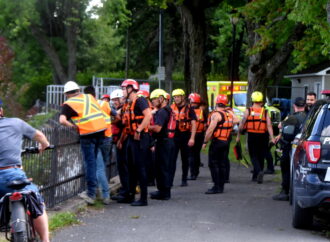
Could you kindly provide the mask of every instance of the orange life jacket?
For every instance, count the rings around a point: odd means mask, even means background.
[[[219,121],[212,135],[212,138],[215,138],[223,141],[227,141],[233,129],[233,116],[231,112],[223,111],[214,111],[212,112],[211,112],[208,118],[208,125],[209,125],[211,121],[211,117],[214,112],[218,112],[222,117],[223,120]]]
[[[78,116],[71,118],[72,120],[78,128],[80,135],[86,135],[91,134],[102,131],[107,129],[107,125],[105,119],[105,117],[99,105],[93,96],[89,94],[79,94],[79,95],[68,99],[64,104],[69,105],[73,110],[77,112]]]
[[[111,110],[110,103],[106,101],[98,100],[98,102],[106,118],[105,121],[106,119],[107,128],[105,132],[105,136],[108,137],[112,137],[111,119],[110,114],[111,116]]]
[[[141,124],[144,118],[144,115],[135,116],[134,110],[136,102],[137,99],[136,99],[126,108],[123,117],[123,124],[125,125],[126,133],[132,135],[135,133],[139,123],[140,124]],[[148,126],[142,131],[147,132],[148,132]],[[138,97],[141,98],[143,97]]]
[[[196,133],[201,133],[205,131],[205,122],[203,110],[201,108],[198,108],[194,109],[197,119],[196,122]]]
[[[179,112],[179,110],[176,104],[175,103],[171,105],[171,108],[175,115],[177,121],[177,125],[176,126],[181,132],[190,131],[191,129],[191,120],[189,117],[189,110],[190,106],[189,105],[185,105]]]
[[[245,130],[246,128],[247,132],[256,133],[263,133],[267,132],[267,111],[266,109],[262,107],[260,108],[255,108],[251,107],[247,110],[249,110],[249,114],[246,121],[245,126]]]

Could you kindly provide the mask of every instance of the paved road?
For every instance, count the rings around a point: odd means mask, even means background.
[[[250,171],[244,167],[232,163],[231,178],[231,183],[225,186],[225,193],[214,195],[205,195],[204,193],[211,185],[210,173],[207,167],[201,168],[201,174],[197,181],[190,181],[188,187],[180,187],[180,176],[178,172],[172,194],[172,199],[168,201],[149,200],[149,207],[134,207],[124,204],[112,203],[100,211],[92,211],[79,219],[83,221],[82,225],[70,227],[57,232],[53,238],[52,242],[75,241],[85,241],[92,242],[96,241],[147,242],[165,241],[176,242],[188,242],[249,241],[253,242],[258,241],[262,242],[269,241],[329,241],[314,231],[298,230],[291,228],[291,208],[287,202],[272,201],[271,196],[279,190],[279,182],[275,182],[275,175],[267,175],[263,184],[259,185],[250,181]],[[154,191],[155,187],[150,187],[148,191]],[[208,164],[204,155],[204,164]]]

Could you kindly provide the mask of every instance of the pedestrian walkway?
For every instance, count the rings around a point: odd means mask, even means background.
[[[73,241],[104,242],[108,241],[129,242],[155,242],[159,241],[182,242],[190,242],[249,241],[253,242],[258,241],[328,241],[327,239],[311,231],[293,229],[291,225],[291,208],[288,202],[273,201],[271,197],[279,190],[279,178],[274,175],[266,175],[263,184],[252,183],[250,170],[236,163],[232,164],[231,175],[231,184],[226,184],[224,194],[207,195],[203,194],[212,184],[205,154],[202,159],[205,166],[201,168],[200,177],[195,181],[189,181],[189,187],[180,187],[181,179],[181,174],[177,173],[172,193],[172,199],[168,201],[149,200],[149,207],[135,207],[125,204],[112,203],[101,211],[93,211],[82,217],[82,225],[66,228],[56,233],[52,240],[54,242]],[[149,187],[149,192],[156,190],[156,187]],[[181,163],[179,161],[177,172],[179,172]]]

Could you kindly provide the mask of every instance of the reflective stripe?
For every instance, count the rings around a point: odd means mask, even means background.
[[[103,114],[102,113],[98,113],[96,114],[92,114],[88,115],[83,118],[79,119],[80,118],[75,119],[77,118],[72,118],[72,120],[76,123],[84,124],[85,123],[89,121],[94,120],[100,117],[103,117]]]

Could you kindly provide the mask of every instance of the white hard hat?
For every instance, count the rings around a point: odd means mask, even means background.
[[[74,90],[78,90],[80,89],[77,83],[73,81],[69,81],[64,85],[64,89],[63,93],[66,93]]]
[[[123,92],[122,89],[117,89],[113,91],[112,92],[110,95],[111,99],[120,98],[124,97],[123,96]]]

